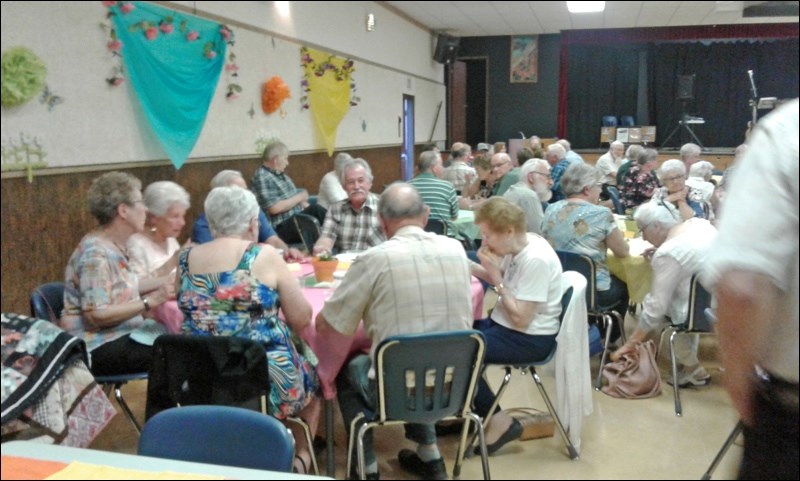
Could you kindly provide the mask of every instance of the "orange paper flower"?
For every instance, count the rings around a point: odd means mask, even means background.
[[[272,113],[278,110],[281,106],[285,99],[290,98],[290,92],[289,88],[280,76],[274,76],[262,85],[262,108],[265,113]]]

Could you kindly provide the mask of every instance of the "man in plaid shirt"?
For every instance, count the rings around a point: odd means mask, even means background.
[[[380,224],[377,211],[378,196],[370,192],[373,178],[370,167],[364,159],[352,159],[345,163],[342,169],[343,173],[342,183],[348,195],[348,199],[333,204],[328,211],[322,229],[321,235],[313,249],[314,255],[324,252],[332,252],[335,247],[338,252],[359,252],[381,243],[385,240]]]

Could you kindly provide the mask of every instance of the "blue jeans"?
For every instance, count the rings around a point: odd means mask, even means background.
[[[476,322],[474,327],[483,333],[486,343],[485,364],[493,364],[510,365],[530,363],[545,359],[552,349],[555,342],[556,334],[550,335],[531,335],[507,328],[489,319]],[[486,418],[495,399],[495,395],[482,375],[478,382],[478,388],[475,400],[475,412],[482,417]]]
[[[368,373],[371,366],[371,360],[369,355],[361,354],[352,359],[344,368],[337,377],[337,397],[348,437],[349,437],[352,420],[360,413],[364,413],[367,420],[372,419],[377,405],[377,391],[375,379],[368,379]],[[418,444],[436,444],[435,428],[433,424],[420,424],[408,423],[404,425],[406,438]],[[365,432],[364,441],[365,460],[367,465],[375,462],[372,430]],[[357,431],[364,424],[363,420],[356,427]]]

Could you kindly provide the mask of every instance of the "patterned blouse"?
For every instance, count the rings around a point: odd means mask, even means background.
[[[658,187],[658,182],[651,172],[647,173],[643,173],[640,165],[634,163],[624,175],[620,188],[622,200],[625,209],[632,209],[650,200],[654,192]]]
[[[267,353],[270,377],[269,413],[281,419],[295,414],[307,404],[319,385],[316,373],[307,360],[299,353],[292,340],[290,329],[278,315],[280,304],[278,291],[260,282],[251,272],[251,266],[261,250],[260,245],[253,243],[246,250],[238,265],[234,270],[208,274],[189,274],[188,257],[191,248],[180,253],[179,266],[180,285],[178,295],[179,306],[185,315],[183,329],[185,333],[195,335],[237,336],[263,342]]]
[[[592,258],[596,266],[596,273],[597,291],[603,291],[610,289],[610,276],[607,266],[607,246],[605,240],[617,226],[611,211],[607,208],[585,202],[567,199],[550,205],[546,211],[542,223],[542,234],[554,249],[567,251],[587,255]]]

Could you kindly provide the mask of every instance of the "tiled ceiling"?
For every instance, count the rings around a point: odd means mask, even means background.
[[[799,4],[795,2],[694,1],[607,1],[603,13],[570,14],[564,1],[389,1],[383,2],[432,30],[458,36],[484,36],[558,33],[562,30],[612,28],[760,23],[798,22],[798,16],[778,17],[743,17],[742,12],[745,7],[758,4]]]

